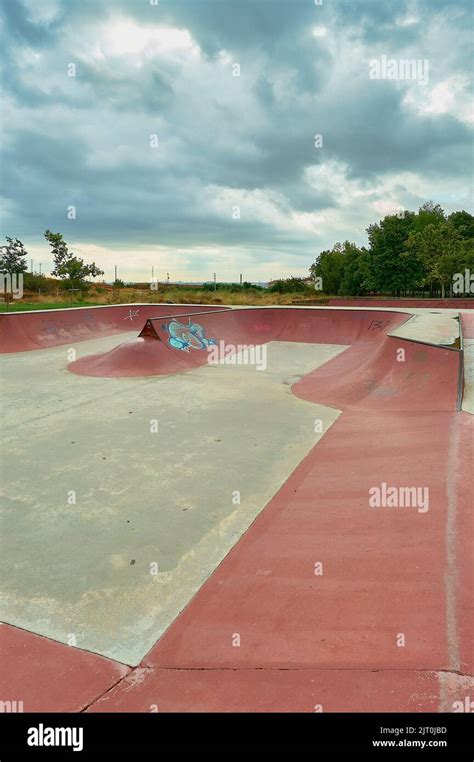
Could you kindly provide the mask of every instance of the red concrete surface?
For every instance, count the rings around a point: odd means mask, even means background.
[[[211,310],[193,316],[188,313],[172,316],[184,324],[195,321],[204,329],[206,338],[229,345],[263,344],[269,340],[343,344],[359,344],[366,347],[381,341],[387,332],[409,319],[409,315],[403,313],[353,310],[320,310],[297,308],[252,308],[216,312]],[[170,321],[164,316],[147,321],[138,338],[125,342],[107,352],[81,358],[68,366],[69,371],[82,375],[113,377],[123,377],[168,374],[190,369],[208,363],[207,349],[194,349],[184,352],[169,345],[166,326]]]
[[[155,304],[133,304],[58,310],[48,310],[19,313],[0,314],[0,353],[7,353],[33,350],[76,342],[133,330],[140,331],[146,319],[162,314],[168,315],[183,312],[183,305]],[[209,306],[192,305],[192,311],[208,310]],[[217,307],[214,309],[228,309]]]
[[[357,670],[254,670],[250,669],[228,670],[187,670],[145,669],[137,668],[122,683],[89,707],[88,712],[306,712],[438,712],[440,690],[438,674],[406,670],[394,676],[393,672]],[[460,693],[464,699],[465,690]]]
[[[402,298],[398,299],[344,298],[331,298],[328,302],[330,306],[365,307],[393,307],[402,309],[411,307],[443,309],[474,309],[474,298],[417,299]]]
[[[56,642],[12,626],[0,623],[0,701],[23,701],[23,712],[76,712],[81,711],[130,672],[130,668],[100,656]]]
[[[293,392],[300,398],[345,410],[387,410],[408,411],[412,410],[441,411],[452,411],[458,409],[458,380],[461,369],[461,360],[459,351],[384,336],[378,344],[356,344],[309,374],[293,386]],[[401,349],[404,353],[402,361],[397,360]]]
[[[452,584],[457,590],[455,615],[458,629],[459,647],[459,670],[464,674],[474,675],[474,597],[473,593],[474,557],[472,542],[474,535],[474,424],[474,416],[463,412],[458,419],[456,450],[453,454],[454,481],[457,501],[456,517],[451,530],[455,538],[454,554],[449,572]],[[474,689],[471,696],[474,698]]]
[[[207,355],[202,352],[189,355],[177,351],[173,351],[162,342],[149,338],[137,337],[118,346],[107,352],[83,357],[69,364],[67,369],[73,373],[79,375],[101,377],[139,377],[155,375],[165,375],[187,371],[206,363]]]

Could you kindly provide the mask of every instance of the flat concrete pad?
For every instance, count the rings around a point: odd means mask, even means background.
[[[470,338],[464,338],[464,391],[462,405],[462,409],[471,414],[474,414],[474,339]]]
[[[4,590],[2,620],[62,642],[114,658],[129,665],[137,664],[191,598],[338,415],[339,411],[296,398],[290,388],[300,377],[345,350],[346,346],[272,342],[268,346],[268,369],[261,372],[250,366],[204,367],[174,376],[124,379],[108,379],[74,376],[66,370],[68,346],[2,357],[2,385],[7,403],[1,414],[5,425],[2,468],[5,490],[2,532],[10,541],[2,548],[1,571]],[[104,351],[130,336],[124,334],[76,344],[78,356]]]
[[[430,344],[447,346],[456,344],[459,336],[459,327],[458,312],[449,310],[437,311],[417,310],[407,322],[390,332],[390,336],[398,337]]]

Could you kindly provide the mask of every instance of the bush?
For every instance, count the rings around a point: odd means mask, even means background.
[[[260,291],[264,290],[262,286],[253,284],[249,282],[237,283],[217,282],[219,283],[214,284],[214,282],[205,282],[202,286],[202,290],[207,291],[222,290],[227,291],[233,293],[250,290],[255,291]]]
[[[55,293],[58,286],[57,282],[40,274],[25,272],[23,278],[24,289],[30,291],[36,291],[41,290],[42,293],[47,294]]]
[[[81,295],[87,293],[90,287],[90,284],[85,282],[80,283],[74,282],[74,283],[69,279],[64,279],[56,282],[56,286],[62,291],[66,292],[70,297],[70,292],[72,288],[74,288],[73,295],[73,299],[77,299]]]
[[[308,292],[315,289],[311,289],[309,285],[300,277],[292,277],[285,279],[279,279],[272,282],[268,289],[269,292],[274,293],[292,293],[299,292],[297,293]]]

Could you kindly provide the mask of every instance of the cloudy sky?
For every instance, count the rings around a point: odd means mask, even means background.
[[[4,0],[2,23],[3,95],[1,234],[22,238],[35,261],[48,273],[52,262],[42,234],[46,228],[62,232],[74,252],[101,265],[110,281],[115,263],[123,279],[149,279],[152,264],[160,278],[206,280],[215,272],[220,280],[268,278],[304,274],[319,251],[347,238],[363,245],[367,225],[400,208],[415,209],[430,198],[448,210],[472,209],[471,160],[473,115],[469,108],[472,23],[471,0],[185,0]],[[419,61],[418,78],[371,78],[370,61],[412,60]]]

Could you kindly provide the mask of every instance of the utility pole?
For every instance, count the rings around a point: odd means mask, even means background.
[[[116,264],[114,269],[115,271],[115,277],[114,282],[118,281],[117,280],[117,266]]]
[[[77,288],[71,288],[69,290],[71,294],[71,308],[73,304],[73,292],[79,291],[79,289]]]
[[[169,273],[167,273],[167,285],[169,285]]]
[[[217,289],[216,277],[216,273],[214,273],[214,291],[218,290]]]
[[[240,275],[240,286],[242,286],[242,272]]]

